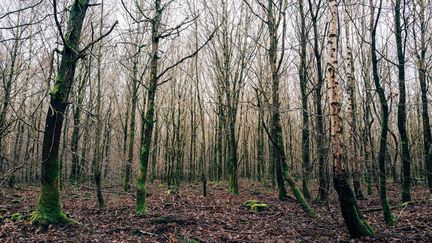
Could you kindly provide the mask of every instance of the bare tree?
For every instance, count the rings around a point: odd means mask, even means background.
[[[43,146],[42,150],[41,191],[37,207],[32,216],[32,220],[33,224],[44,226],[48,224],[69,223],[75,222],[68,218],[62,211],[60,203],[60,169],[58,157],[61,134],[65,111],[68,104],[68,99],[71,87],[74,79],[77,62],[88,49],[105,36],[114,28],[115,24],[109,32],[101,36],[82,49],[79,48],[81,32],[86,12],[89,6],[89,0],[81,1],[75,0],[71,8],[68,22],[67,35],[64,35],[62,28],[57,18],[57,5],[56,1],[53,2],[54,8],[54,15],[59,34],[63,43],[64,47],[61,53],[62,57],[59,70],[53,87],[50,94],[51,96],[50,105],[47,112]]]
[[[340,87],[338,76],[338,59],[337,55],[338,23],[338,4],[337,0],[330,0],[329,3],[330,18],[328,42],[328,63],[327,78],[329,90],[331,121],[331,149],[333,161],[334,185],[338,195],[342,214],[351,237],[356,238],[363,236],[369,236],[373,235],[373,230],[362,217],[359,211],[356,203],[355,196],[349,184],[349,176],[346,164],[343,163],[346,158],[343,147],[343,135],[341,114]]]
[[[389,206],[386,193],[387,188],[386,185],[386,168],[385,164],[387,149],[387,138],[389,122],[389,110],[387,100],[384,89],[381,84],[381,81],[378,69],[378,60],[376,46],[376,33],[379,22],[379,18],[381,14],[382,8],[382,0],[380,0],[377,9],[377,13],[375,16],[375,5],[373,0],[370,0],[370,5],[371,19],[370,23],[371,39],[371,56],[373,75],[373,79],[375,84],[376,90],[378,94],[381,106],[382,118],[381,125],[380,144],[380,148],[378,161],[379,165],[379,188],[380,198],[383,209],[384,216],[386,223],[390,225],[394,223],[395,219],[393,214],[391,212],[390,206]]]

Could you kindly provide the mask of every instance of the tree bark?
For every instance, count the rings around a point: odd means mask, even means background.
[[[379,173],[379,192],[385,220],[388,225],[393,225],[395,220],[394,216],[391,212],[387,198],[386,191],[386,167],[385,163],[387,150],[387,138],[388,130],[389,110],[388,105],[383,87],[381,86],[381,82],[378,69],[378,60],[376,46],[376,30],[381,12],[382,0],[380,0],[380,6],[379,4],[376,20],[375,19],[375,7],[372,0],[370,0],[371,6],[371,22],[370,20],[371,28],[371,57],[373,73],[373,78],[375,85],[379,98],[381,106],[382,114],[381,128],[380,141],[380,148],[378,161]]]
[[[427,43],[426,37],[427,31],[427,23],[425,19],[425,12],[426,6],[424,0],[419,0],[418,3],[419,8],[418,12],[418,16],[420,28],[420,40],[417,39],[416,30],[413,31],[414,35],[414,40],[418,50],[416,54],[417,62],[418,75],[419,79],[421,96],[421,112],[423,131],[423,140],[424,152],[423,150],[424,164],[426,175],[427,183],[431,194],[432,192],[432,134],[430,126],[430,122],[428,106],[428,95],[427,72],[426,65]],[[417,42],[420,42],[418,47]]]
[[[309,178],[312,168],[310,161],[310,142],[309,119],[308,102],[307,79],[307,42],[308,36],[306,24],[306,17],[304,11],[304,5],[303,0],[299,0],[300,20],[300,58],[299,75],[301,96],[302,108],[302,188],[303,194],[307,200],[310,200],[311,196],[308,186]]]
[[[321,7],[320,3],[316,8],[316,11],[314,11],[312,5],[312,1],[308,0],[309,6],[309,10],[311,15],[312,25],[314,36],[313,50],[317,69],[316,71],[317,75],[317,80],[315,90],[316,128],[316,144],[318,157],[319,169],[319,182],[318,201],[327,201],[329,188],[327,165],[326,164],[327,150],[325,146],[324,115],[322,105],[322,89],[324,82],[322,67],[322,63],[321,54],[319,43],[318,20],[318,14]]]
[[[369,236],[373,235],[373,231],[366,221],[363,220],[361,216],[356,203],[355,196],[349,184],[349,175],[346,167],[343,163],[346,158],[343,148],[343,139],[342,120],[340,115],[341,105],[339,94],[340,90],[339,86],[338,75],[337,41],[338,37],[338,5],[337,0],[329,0],[330,17],[330,21],[328,43],[328,63],[327,78],[328,82],[330,103],[331,123],[331,149],[333,161],[334,185],[337,192],[343,217],[351,237],[356,238],[363,236]]]
[[[409,144],[409,139],[407,130],[406,125],[406,99],[405,64],[405,50],[402,37],[401,12],[402,7],[401,4],[401,0],[395,0],[395,34],[397,51],[398,61],[399,92],[398,115],[397,113],[398,120],[397,124],[400,135],[401,146],[402,170],[402,191],[401,193],[402,201],[405,202],[411,201],[410,189],[411,185],[411,166],[410,164],[411,162]]]
[[[161,4],[161,0],[154,0],[155,6],[154,5],[155,14],[151,22],[151,49],[150,72],[150,76],[147,83],[147,97],[145,109],[145,114],[142,120],[142,138],[140,156],[140,165],[139,174],[137,179],[136,200],[136,209],[135,211],[137,215],[143,215],[147,214],[146,197],[146,190],[145,185],[147,177],[148,163],[154,123],[155,105],[155,98],[157,89],[158,71],[158,58],[160,36],[159,35],[159,29],[163,10]]]
[[[59,71],[56,78],[53,88],[50,94],[51,98],[46,118],[42,152],[41,177],[41,191],[36,210],[32,216],[32,223],[38,225],[42,225],[74,222],[65,215],[61,209],[60,196],[60,166],[58,158],[61,133],[68,97],[74,77],[78,56],[76,52],[80,41],[80,37],[85,15],[88,7],[89,0],[76,0],[71,7],[66,38],[66,42],[62,52],[62,58]]]

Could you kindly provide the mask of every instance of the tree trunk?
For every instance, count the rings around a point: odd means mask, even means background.
[[[69,179],[72,184],[77,184],[79,180],[79,157],[78,153],[80,132],[80,123],[81,107],[83,103],[84,96],[83,96],[85,80],[86,80],[86,75],[85,75],[82,79],[79,85],[77,93],[78,98],[77,99],[77,103],[73,110],[73,126],[71,142],[71,152],[72,156],[71,165],[71,171]],[[89,73],[86,70],[86,74]]]
[[[313,49],[317,70],[316,69],[317,77],[317,81],[315,89],[316,126],[316,144],[318,157],[319,169],[319,182],[318,201],[327,201],[328,197],[329,184],[328,179],[327,165],[326,164],[327,150],[325,146],[324,115],[322,105],[322,87],[324,83],[322,68],[322,63],[320,49],[319,44],[318,19],[318,13],[321,7],[319,4],[314,12],[311,0],[309,0],[309,10],[311,15],[313,32],[314,34],[314,44]]]
[[[155,105],[155,98],[157,89],[158,71],[158,63],[159,41],[160,40],[159,33],[159,28],[163,10],[161,4],[161,0],[155,0],[155,15],[151,22],[151,49],[150,72],[150,76],[147,85],[147,97],[144,116],[142,120],[142,137],[140,157],[140,165],[139,174],[137,179],[136,198],[136,215],[143,215],[147,214],[146,197],[146,184],[150,148],[152,137],[154,123]]]
[[[411,185],[411,181],[410,164],[411,162],[409,144],[409,139],[407,130],[406,125],[406,95],[405,72],[405,48],[403,43],[401,19],[401,0],[395,0],[395,33],[397,50],[398,62],[399,91],[398,118],[397,124],[400,135],[401,146],[402,170],[402,201],[405,202],[411,201],[410,189]]]
[[[389,110],[384,90],[381,84],[378,68],[378,60],[376,46],[376,30],[381,12],[382,0],[380,1],[380,5],[378,9],[376,20],[374,20],[375,16],[375,8],[373,4],[373,0],[370,0],[371,4],[371,51],[373,75],[373,78],[375,85],[379,98],[381,104],[382,116],[381,127],[380,144],[380,148],[378,161],[379,173],[379,192],[385,220],[388,225],[393,225],[395,220],[390,208],[387,198],[386,191],[386,167],[385,163],[387,150],[387,138],[388,130]]]
[[[96,196],[98,204],[98,207],[102,209],[106,207],[105,201],[103,197],[102,190],[102,179],[103,157],[102,131],[103,127],[102,118],[102,89],[101,85],[102,81],[101,71],[102,57],[103,57],[102,52],[103,47],[101,43],[98,48],[97,58],[96,56],[97,64],[96,103],[95,111],[96,115],[96,123],[94,155],[94,166],[93,170],[94,174],[94,180],[96,188]],[[102,36],[103,20],[104,8],[104,4],[103,0],[101,2],[101,11],[100,22],[99,35]]]
[[[300,55],[300,60],[299,75],[301,96],[302,106],[302,188],[303,194],[307,200],[310,200],[311,196],[308,186],[309,181],[309,177],[312,170],[312,167],[310,163],[310,148],[309,133],[310,135],[309,126],[309,121],[307,81],[307,46],[308,36],[306,24],[306,17],[304,11],[304,5],[303,0],[299,0],[300,20],[300,48],[301,46]]]
[[[129,131],[128,138],[129,140],[127,160],[125,164],[125,169],[123,181],[123,191],[127,192],[130,191],[131,176],[132,170],[133,158],[134,150],[134,146],[136,130],[135,122],[136,120],[136,110],[138,99],[138,81],[137,77],[138,55],[136,55],[133,62],[132,77],[131,85],[132,89],[131,99],[131,103]]]
[[[51,99],[46,118],[42,152],[41,177],[41,191],[36,210],[32,216],[32,223],[38,225],[42,225],[64,223],[69,223],[74,222],[62,212],[60,201],[60,189],[59,184],[60,180],[59,163],[58,157],[59,153],[59,147],[65,110],[68,103],[68,96],[73,81],[78,58],[76,50],[72,49],[78,47],[84,19],[88,6],[89,0],[76,0],[71,7],[66,38],[66,42],[62,54],[62,59],[60,64],[60,68],[51,93]]]
[[[328,43],[328,66],[327,77],[329,90],[331,121],[331,149],[333,161],[334,180],[334,184],[339,200],[343,218],[350,234],[352,238],[357,238],[363,236],[369,236],[373,235],[373,231],[368,224],[364,221],[359,213],[354,194],[349,184],[349,175],[343,161],[346,157],[343,148],[343,141],[342,120],[340,115],[341,105],[339,94],[338,67],[337,49],[338,29],[338,5],[337,0],[329,0],[330,16],[330,21]]]
[[[287,160],[285,155],[283,137],[280,116],[279,83],[283,55],[282,51],[278,58],[278,42],[279,40],[277,31],[281,23],[282,24],[281,28],[283,32],[282,35],[282,40],[285,38],[286,34],[286,5],[281,0],[277,5],[277,11],[280,11],[279,15],[274,13],[274,3],[270,0],[269,0],[267,7],[267,25],[269,33],[269,47],[267,51],[271,74],[271,101],[272,101],[270,114],[271,118],[269,139],[271,140],[271,151],[276,173],[276,178],[279,190],[279,200],[287,200],[287,194],[284,181],[286,179],[295,197],[307,215],[311,217],[316,217],[315,212],[309,206],[288,170]],[[284,42],[281,40],[281,49],[284,50]],[[277,15],[279,19],[277,21],[274,15]]]
[[[345,13],[344,20],[345,24],[346,42],[346,47],[347,51],[346,56],[347,68],[346,72],[347,76],[347,89],[349,104],[348,108],[350,117],[350,134],[351,134],[349,142],[350,151],[348,159],[353,162],[352,171],[353,169],[353,181],[354,191],[357,199],[365,199],[361,190],[361,178],[362,174],[361,172],[362,164],[361,166],[362,161],[359,154],[357,135],[357,120],[356,116],[357,114],[356,91],[356,82],[354,72],[354,61],[352,53],[351,42],[350,19],[351,12],[350,7],[351,2],[347,0],[345,2]]]
[[[424,149],[423,153],[424,159],[424,165],[426,173],[426,180],[431,194],[432,192],[432,134],[430,126],[430,120],[428,110],[428,92],[427,75],[426,62],[427,44],[426,40],[427,28],[427,23],[425,19],[425,12],[426,6],[424,0],[421,0],[418,2],[419,6],[418,16],[420,23],[420,37],[418,49],[416,56],[418,63],[417,65],[420,85],[422,110],[421,111],[423,131],[423,143]],[[418,40],[416,35],[414,35],[415,44],[417,45]],[[417,32],[414,30],[414,34]]]

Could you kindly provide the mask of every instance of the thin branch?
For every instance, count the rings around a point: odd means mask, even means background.
[[[212,40],[217,30],[219,29],[220,25],[218,27],[214,29],[214,30],[210,35],[208,39],[196,50],[192,53],[191,54],[184,57],[172,65],[168,67],[162,72],[158,75],[156,79],[158,79],[160,78],[166,73],[170,70],[177,66],[186,60],[192,58]]]
[[[111,26],[110,30],[105,33],[98,38],[89,43],[86,47],[79,51],[80,56],[81,55],[92,46],[103,39],[104,38],[110,34],[118,23],[118,21],[117,21]]]
[[[5,15],[0,16],[0,20],[8,16],[9,15],[30,9],[35,7],[42,3],[45,0],[40,0],[39,2],[33,5],[29,6],[16,10],[14,10],[10,12],[3,14]]]
[[[68,45],[63,34],[63,33],[60,22],[59,21],[57,17],[57,1],[55,0],[53,0],[54,16],[55,22],[58,30],[60,34],[60,36],[64,45],[67,46],[68,46]]]

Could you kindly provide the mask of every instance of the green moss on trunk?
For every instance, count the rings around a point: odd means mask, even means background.
[[[38,204],[36,211],[32,214],[31,219],[32,224],[38,226],[46,226],[50,224],[73,224],[77,223],[77,222],[69,218],[62,212],[60,200],[59,180],[57,179],[54,186],[47,186],[43,185]]]
[[[140,176],[137,181],[136,201],[136,209],[135,211],[138,216],[146,215],[148,211],[147,209],[146,200],[146,192],[144,178],[141,177],[143,176]]]
[[[384,201],[381,202],[383,209],[384,218],[387,225],[392,226],[395,224],[396,220],[396,219],[393,213],[392,213],[387,199],[385,197]]]
[[[357,238],[365,236],[374,236],[374,231],[362,217],[359,211],[355,200],[355,196],[348,182],[348,177],[345,175],[334,175],[334,185],[338,195],[340,203],[343,219],[344,217],[350,236],[353,238]]]
[[[239,195],[239,189],[237,180],[236,176],[234,176],[230,175],[229,178],[229,192],[235,195]]]
[[[295,181],[291,175],[288,170],[288,166],[284,163],[283,170],[283,174],[287,181],[296,199],[299,203],[302,208],[307,215],[312,218],[317,218],[318,216],[312,208],[311,208],[301,192],[295,182]]]

